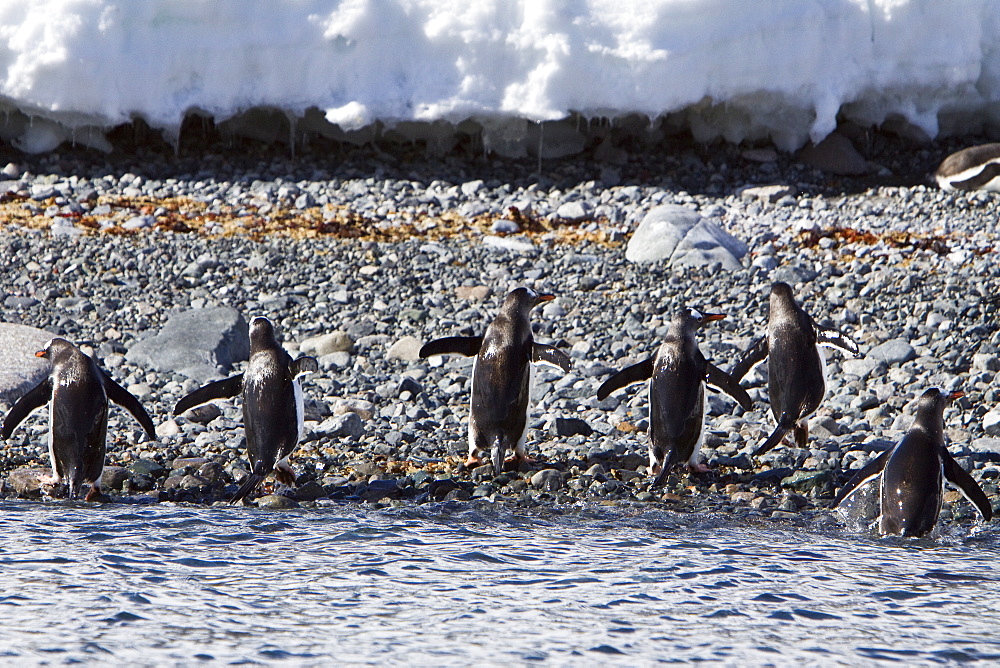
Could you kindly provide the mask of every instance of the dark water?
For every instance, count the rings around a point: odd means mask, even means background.
[[[994,528],[971,535],[955,531],[925,540],[879,539],[833,524],[805,529],[767,524],[737,526],[721,519],[697,518],[661,511],[591,508],[564,514],[548,511],[528,514],[463,505],[372,511],[350,506],[280,513],[226,508],[95,506],[0,502],[0,663],[7,665],[60,664],[101,661],[113,665],[306,664],[468,665],[472,664],[633,665],[700,660],[732,665],[793,664],[949,663],[976,660],[1000,663],[1000,536]]]

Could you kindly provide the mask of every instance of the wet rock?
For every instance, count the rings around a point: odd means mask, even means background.
[[[709,220],[705,219],[690,209],[676,205],[661,205],[651,210],[640,223],[628,243],[625,255],[627,260],[638,263],[664,261],[671,266],[706,266],[718,263],[726,270],[735,271],[742,267],[741,259],[747,252],[746,245]]]
[[[299,507],[299,504],[294,500],[286,496],[274,494],[270,494],[257,498],[256,503],[259,508],[276,510],[293,509]]]
[[[170,467],[174,470],[177,470],[187,468],[197,469],[209,461],[203,457],[181,457],[173,460]]]
[[[118,466],[110,466],[106,465],[103,470],[101,480],[101,488],[104,490],[121,490],[125,482],[130,478],[130,471],[124,467]]]
[[[5,486],[11,488],[16,495],[22,497],[37,497],[41,495],[41,478],[50,475],[51,470],[48,468],[20,468],[10,472],[6,480]]]
[[[545,491],[555,491],[561,489],[564,484],[564,473],[555,469],[544,469],[532,475],[530,482],[533,488]]]
[[[780,484],[783,488],[796,490],[802,492],[808,492],[814,489],[823,489],[832,479],[832,474],[829,470],[819,471],[799,471],[782,479]]]
[[[295,493],[296,498],[300,501],[314,501],[318,499],[326,497],[328,495],[323,485],[315,481],[310,481],[296,488]]]
[[[386,479],[384,480],[378,480],[370,481],[365,489],[361,494],[362,501],[378,501],[384,498],[395,498],[399,496],[400,490],[397,479]]]
[[[159,477],[165,473],[166,469],[156,461],[151,459],[142,458],[131,462],[127,468],[134,475],[144,476],[154,478]]]
[[[202,382],[218,377],[220,372],[229,374],[232,364],[249,359],[249,330],[247,322],[239,312],[229,307],[191,309],[172,316],[158,334],[134,344],[126,353],[126,358],[129,362],[164,372],[179,373]]]

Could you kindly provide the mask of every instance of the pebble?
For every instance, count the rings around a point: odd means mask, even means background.
[[[631,154],[612,168],[581,159],[531,165],[451,159],[428,162],[352,156],[337,164],[304,156],[257,160],[236,155],[144,157],[144,179],[124,178],[130,168],[108,155],[90,164],[85,153],[26,157],[6,178],[17,179],[17,192],[64,198],[64,202],[16,198],[0,206],[35,207],[39,222],[48,208],[58,207],[39,232],[9,222],[0,235],[0,251],[9,261],[0,283],[6,319],[87,343],[119,384],[150,388],[141,401],[156,421],[161,442],[140,442],[131,416],[113,410],[108,466],[124,466],[130,477],[115,494],[142,489],[171,501],[213,503],[247,474],[240,401],[216,403],[220,415],[204,421],[170,417],[176,400],[205,381],[245,370],[245,358],[220,336],[220,319],[198,349],[165,365],[161,335],[175,317],[189,338],[215,309],[230,309],[230,322],[268,314],[288,350],[318,357],[322,371],[305,377],[306,436],[290,460],[300,477],[298,503],[372,501],[415,502],[482,498],[498,503],[639,502],[788,520],[821,511],[848,474],[900,437],[912,418],[911,401],[931,384],[966,390],[961,409],[945,413],[954,451],[976,477],[997,476],[1000,337],[994,296],[1000,283],[993,197],[960,199],[919,184],[885,186],[824,176],[777,151],[763,162],[725,145],[705,149]],[[763,402],[747,413],[725,401],[707,401],[705,460],[717,473],[698,476],[676,471],[665,490],[651,490],[645,473],[649,400],[639,386],[599,403],[592,394],[604,377],[654,351],[671,313],[683,303],[726,311],[728,317],[697,335],[706,358],[727,369],[766,322],[768,285],[786,279],[815,321],[848,331],[868,354],[857,361],[829,351],[830,384],[807,449],[779,446],[763,463],[747,455],[773,423]],[[472,359],[454,355],[417,360],[412,349],[437,336],[480,336],[509,288],[526,284],[559,297],[531,315],[535,338],[573,352],[573,367],[567,375],[540,368],[526,448],[538,461],[517,472],[463,471]],[[248,226],[312,202],[348,207],[385,236],[373,240],[338,239],[320,233],[297,237],[164,230],[167,203],[157,213],[110,204],[127,192],[154,199],[175,196],[247,209]],[[651,211],[665,205],[681,207],[739,242],[750,253],[733,266],[716,261],[673,267],[628,262],[624,245]],[[26,419],[0,457],[8,495],[20,469],[45,467],[47,416],[42,409]],[[879,162],[900,174],[934,171],[938,148],[879,156]],[[75,225],[67,207],[80,207],[98,226],[152,216],[155,224],[121,236]],[[438,214],[485,216],[459,234],[439,234]],[[743,381],[756,399],[766,397],[766,373],[761,368]],[[393,229],[409,225],[429,232],[393,237]],[[400,358],[388,351],[405,339],[410,353]],[[527,218],[542,225],[501,226]],[[372,475],[389,481],[372,489]]]

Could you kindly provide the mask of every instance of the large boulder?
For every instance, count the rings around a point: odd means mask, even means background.
[[[126,359],[132,363],[153,368],[158,371],[179,373],[202,382],[230,372],[233,363],[249,359],[249,331],[248,324],[242,315],[234,309],[226,307],[187,310],[172,316],[158,334],[138,342],[127,351]]]
[[[51,332],[19,324],[0,323],[0,401],[9,402],[15,401],[43,380],[50,370],[50,366],[47,360],[35,357],[34,353],[42,349],[48,341],[56,336]]]
[[[718,263],[726,270],[738,270],[741,266],[741,259],[747,252],[747,246],[715,224],[690,209],[676,205],[661,205],[649,211],[629,240],[626,251],[626,260],[639,263],[663,261],[672,266],[708,266]]]

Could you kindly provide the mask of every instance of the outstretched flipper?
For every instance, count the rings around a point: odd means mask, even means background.
[[[150,440],[156,440],[155,426],[152,420],[137,398],[111,378],[104,370],[100,369],[105,392],[108,398],[131,413],[143,428]]]
[[[467,356],[473,356],[478,353],[482,345],[483,337],[447,337],[433,340],[423,345],[419,352],[419,358],[425,358],[432,355],[447,354],[451,353],[460,354]]]
[[[750,347],[744,352],[742,356],[730,371],[729,374],[736,383],[739,383],[742,379],[752,368],[766,359],[768,352],[768,342],[767,337],[761,337],[752,343]]]
[[[215,399],[229,398],[241,393],[243,386],[243,373],[225,379],[212,382],[190,393],[178,401],[174,410],[174,415],[179,415],[189,409]]]
[[[986,521],[991,520],[993,514],[991,504],[983,491],[976,481],[959,465],[949,453],[945,451],[942,458],[943,462],[943,471],[945,479],[957,487],[970,502],[975,505]]]
[[[571,365],[570,358],[562,351],[550,345],[535,342],[532,345],[532,362],[546,364],[560,369],[564,372],[569,372]]]
[[[732,397],[745,410],[752,410],[752,400],[748,394],[733,377],[712,364],[707,362],[707,367],[706,382],[724,391]]]
[[[32,411],[45,405],[52,397],[52,384],[49,376],[21,397],[14,405],[4,421],[0,435],[4,440],[9,439],[13,431]]]
[[[613,392],[618,389],[622,388],[633,383],[649,379],[653,374],[654,356],[643,361],[625,368],[613,375],[598,388],[597,395],[598,400],[603,400]]]
[[[838,348],[852,355],[853,357],[858,358],[862,356],[858,344],[848,336],[834,329],[816,325],[816,329],[818,344],[821,345]]]
[[[845,486],[840,489],[831,508],[836,508],[845,500],[865,484],[882,473],[889,458],[894,448],[890,447],[855,473]]]
[[[305,374],[318,372],[319,367],[316,359],[309,356],[303,356],[294,360],[289,366],[294,378],[297,378]]]

